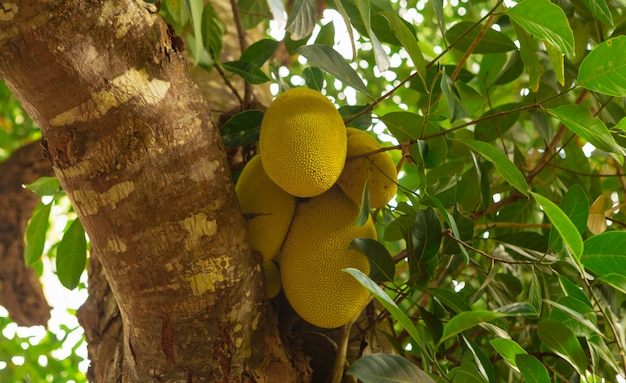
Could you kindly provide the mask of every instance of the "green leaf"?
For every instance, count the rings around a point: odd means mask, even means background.
[[[243,61],[259,67],[263,65],[274,53],[280,42],[272,39],[266,38],[258,41],[252,44],[247,48],[245,50],[240,57],[240,61]]]
[[[266,1],[250,0],[238,0],[238,6],[243,28],[246,30],[252,29],[260,23],[268,20],[273,16],[279,26],[282,27],[285,25],[284,9],[284,5],[282,0],[270,0]]]
[[[202,27],[203,1],[193,0],[185,0],[190,15],[193,28],[194,41],[195,41],[193,53],[194,53],[194,61],[199,62],[201,53],[203,52],[204,44],[203,40]]]
[[[482,348],[478,345],[471,339],[465,336],[461,336],[467,350],[472,354],[474,361],[478,370],[485,380],[489,382],[495,381],[495,373],[494,368],[489,356],[486,355]]]
[[[233,61],[222,63],[222,66],[229,71],[240,76],[247,82],[251,84],[261,84],[270,81],[269,77],[257,66],[248,62],[241,61],[237,60],[238,61]]]
[[[542,40],[547,41],[559,49],[561,53],[571,56],[574,56],[574,37],[566,15],[563,9],[547,0],[524,0],[506,12],[512,19],[532,35]]]
[[[86,260],[86,252],[87,248],[85,232],[79,220],[75,219],[70,225],[59,244],[56,255],[56,263],[57,275],[62,285],[71,290],[75,288],[79,283],[80,277],[85,268]]]
[[[530,318],[538,318],[539,314],[533,305],[527,302],[516,302],[498,308],[496,311],[507,315],[508,316],[522,316]]]
[[[259,140],[260,129],[264,113],[259,110],[246,110],[232,116],[224,123],[220,129],[224,146],[231,147],[244,146],[255,142]]]
[[[550,43],[546,42],[546,48],[552,67],[554,73],[557,81],[563,87],[565,83],[564,64],[564,57],[562,53]]]
[[[219,58],[222,50],[222,38],[227,32],[226,26],[223,20],[218,16],[211,3],[207,3],[202,14],[202,28],[203,44],[207,51],[211,54],[212,58]]]
[[[626,78],[626,57],[623,53],[626,49],[626,36],[622,35],[608,40],[598,45],[585,57],[580,66],[578,74],[577,84],[592,91],[611,96],[618,97],[622,97],[626,96],[626,84],[623,79]]]
[[[443,334],[439,342],[440,345],[445,341],[468,329],[475,327],[481,323],[504,317],[506,314],[498,312],[483,310],[476,310],[474,311],[467,311],[459,313],[450,319],[449,322],[444,325]]]
[[[471,115],[482,110],[486,100],[484,96],[476,91],[473,87],[459,80],[458,80],[453,83],[463,103],[463,106],[470,116]]]
[[[588,106],[572,104],[570,105],[564,105],[547,111],[557,118],[573,132],[581,137],[593,145],[597,148],[609,153],[620,154],[616,158],[623,164],[623,156],[626,155],[626,151],[615,140],[602,120],[592,116]]]
[[[359,214],[355,223],[353,224],[356,226],[361,226],[365,225],[370,218],[370,212],[369,214],[370,206],[370,202],[369,179],[370,173],[369,169],[365,169],[367,170],[366,177],[362,193],[361,204]]]
[[[59,181],[56,177],[41,177],[37,179],[37,180],[30,184],[24,185],[25,188],[30,190],[40,196],[52,196],[58,193],[61,189]]]
[[[372,116],[370,112],[361,115],[355,119],[352,118],[357,115],[370,106],[368,105],[343,105],[338,110],[344,121],[351,120],[345,127],[353,127],[361,130],[365,130],[369,128],[372,124]]]
[[[317,18],[317,8],[315,0],[295,0],[289,13],[286,29],[291,35],[292,40],[302,40],[311,34],[315,25]]]
[[[334,6],[337,11],[341,16],[343,20],[347,30],[350,43],[351,43],[352,57],[356,57],[357,53],[356,46],[354,42],[355,40],[354,32],[352,26],[350,17],[345,9],[342,4],[342,0],[328,0],[329,5]]]
[[[426,123],[423,117],[411,112],[402,111],[398,112],[392,112],[379,117],[385,124],[391,133],[398,141],[403,142],[413,139],[417,139],[421,137],[422,126]]]
[[[354,376],[364,383],[436,383],[433,379],[422,370],[401,356],[392,354],[382,353],[376,353],[364,356],[358,359],[350,368],[347,372],[348,375]]]
[[[440,82],[440,86],[443,94],[447,102],[449,111],[449,118],[451,122],[463,118],[468,117],[469,115],[465,108],[458,92],[454,84],[446,73],[444,68],[442,72],[442,77]]]
[[[370,277],[374,282],[379,283],[390,281],[393,281],[395,274],[395,264],[391,255],[385,247],[379,242],[370,238],[354,238],[349,247],[357,249],[367,256],[370,266]]]
[[[460,142],[477,152],[493,164],[497,172],[512,186],[524,195],[528,197],[528,185],[522,173],[511,161],[508,157],[494,146],[481,141],[463,139],[458,141]]]
[[[614,274],[626,275],[626,232],[620,231],[609,231],[591,237],[584,242],[584,249],[581,261],[584,266],[592,272],[601,277],[603,277]]]
[[[548,320],[543,320],[538,323],[537,330],[537,334],[545,346],[570,363],[577,371],[582,376],[587,368],[587,357],[578,340],[572,331],[564,325],[556,321]]]
[[[502,70],[507,61],[507,53],[501,53],[499,54],[493,54],[483,55],[480,61],[480,67],[478,75],[484,82],[486,88],[491,87],[495,82],[499,74]]]
[[[403,21],[396,12],[386,11],[379,13],[387,20],[390,27],[394,32],[396,36],[408,53],[425,88],[427,88],[426,83],[426,63],[416,38],[412,31],[405,25]]]
[[[313,45],[302,46],[297,49],[297,52],[306,58],[310,64],[318,67],[324,71],[330,74],[347,85],[352,87],[366,95],[372,97],[368,89],[356,72],[345,60],[339,53],[329,46],[313,44]]]
[[[574,256],[576,260],[579,260],[583,252],[583,243],[582,238],[576,227],[568,217],[558,206],[548,199],[541,195],[533,192],[530,193],[533,197],[542,208],[544,212],[550,220]]]
[[[437,343],[443,333],[443,326],[439,317],[428,311],[424,307],[418,306],[419,313],[427,328],[433,340]]]
[[[597,280],[600,282],[608,284],[620,291],[624,294],[626,294],[626,275],[614,273],[612,274],[607,274]]]
[[[592,303],[585,293],[579,286],[579,285],[571,281],[562,275],[558,275],[559,282],[563,291],[567,297],[571,297],[575,299],[584,303],[587,307],[591,307]]]
[[[595,322],[595,315],[592,308],[584,302],[572,297],[566,297],[560,297],[557,303],[548,299],[544,299],[544,303],[551,305],[557,309],[552,311],[549,318],[565,325],[571,329],[576,336],[587,336],[591,333],[586,329],[588,329],[601,336],[604,334],[597,328]]]
[[[165,5],[169,14],[177,25],[180,26],[186,25],[189,19],[189,12],[187,7],[183,1],[177,0],[165,0]]]
[[[426,209],[419,209],[416,215],[415,224],[412,231],[413,238],[414,252],[416,258],[422,261],[427,261],[435,255],[436,255],[440,247],[442,235],[441,224],[437,215],[433,209],[430,207]]]
[[[439,288],[429,288],[427,291],[441,303],[449,309],[456,313],[459,313],[467,311],[471,311],[472,309],[468,302],[456,292],[450,290]]]
[[[527,354],[527,352],[516,342],[510,339],[502,338],[497,338],[489,341],[492,346],[504,359],[507,363],[514,367],[518,366],[517,365],[516,356],[520,354]]]
[[[370,4],[370,0],[355,0],[354,3],[357,8],[365,27],[367,33],[367,37],[369,37],[374,52],[374,56],[377,68],[381,73],[386,71],[389,67],[389,60],[378,38],[372,28],[371,19]]]
[[[320,91],[324,86],[325,76],[321,69],[314,66],[309,66],[303,69],[303,76],[305,83],[308,88]]]
[[[593,358],[594,354],[598,359],[602,359],[604,363],[605,363],[612,368],[616,375],[620,373],[621,369],[617,361],[613,352],[609,348],[602,337],[596,336],[594,335],[587,338],[587,343],[589,346]]]
[[[551,381],[550,376],[546,368],[541,361],[532,355],[524,353],[515,356],[516,364],[525,382],[530,383],[545,383]]]
[[[580,234],[581,234],[585,231],[589,214],[589,202],[584,191],[580,186],[575,184],[571,186],[563,197],[559,205],[560,209],[568,216]],[[549,243],[551,248],[554,248],[558,246],[559,235],[557,230],[553,227],[550,232]]]
[[[433,0],[432,3],[433,8],[437,19],[437,23],[441,32],[442,35],[445,35],[446,30],[444,13],[443,6],[443,0]]]
[[[532,35],[522,28],[519,24],[512,22],[514,28],[520,45],[520,55],[526,71],[529,77],[529,88],[534,92],[538,92],[540,80],[543,72],[543,68],[539,61],[539,57],[536,53],[536,40],[533,39]]]
[[[467,358],[462,358],[462,362],[461,366],[456,368],[452,369],[448,375],[448,379],[452,377],[452,383],[487,383],[487,381],[470,358],[466,357]]]
[[[412,279],[417,283],[428,281],[432,277],[433,269],[438,263],[437,254],[440,248],[442,235],[441,224],[435,211],[430,206],[426,210],[422,209],[417,210],[413,227],[411,231],[413,243],[413,252],[409,254],[408,260],[409,262],[409,271]]]
[[[49,219],[52,203],[44,204],[40,202],[33,212],[32,217],[25,231],[25,242],[24,256],[25,264],[29,266],[37,262],[43,253],[47,232],[49,225]]]
[[[411,337],[420,348],[422,352],[426,355],[428,354],[423,345],[423,341],[414,323],[403,310],[399,308],[393,300],[386,294],[384,290],[374,282],[366,275],[358,269],[348,268],[343,270],[357,279],[364,287],[368,289],[398,323]]]
[[[461,235],[455,219],[453,215],[449,214],[439,200],[435,196],[428,195],[428,198],[433,202],[444,218],[446,222],[451,229],[455,238],[462,240],[463,238]],[[464,257],[465,263],[469,263],[469,255],[467,251],[463,245],[459,244],[459,248]]]
[[[315,41],[316,44],[327,45],[332,47],[334,45],[335,37],[335,27],[333,22],[329,22],[323,25],[322,25],[316,38]]]
[[[585,5],[592,13],[597,19],[607,26],[613,26],[613,20],[611,11],[607,5],[606,0],[581,0]]]
[[[485,33],[474,49],[472,53],[483,54],[502,53],[512,51],[517,49],[514,43],[508,36],[503,33],[490,28]],[[454,47],[463,51],[467,50],[478,36],[479,32],[479,28],[474,28],[468,31],[474,26],[475,22],[465,21],[457,23],[448,30],[445,34],[446,40],[450,43],[456,42]]]
[[[520,104],[512,103],[498,106],[485,112],[480,118],[481,119],[502,113],[504,115],[494,118],[487,119],[476,124],[474,132],[474,138],[479,141],[489,142],[495,140],[509,130],[517,121],[520,115],[520,112],[509,112],[512,110],[521,106]]]

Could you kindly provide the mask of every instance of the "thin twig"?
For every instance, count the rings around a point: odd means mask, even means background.
[[[241,106],[244,102],[238,91],[230,81],[223,70],[220,65],[216,62],[214,65],[214,67],[220,76],[223,80],[225,84],[232,92],[238,100]]]
[[[487,31],[495,21],[496,17],[494,13],[497,8],[502,4],[503,0],[499,0],[489,13],[489,17],[479,32],[474,40],[467,49],[453,72],[450,76],[451,81],[454,82],[457,77],[458,76],[469,57],[471,55],[478,44],[482,39]]]
[[[452,233],[451,229],[446,229],[441,233],[445,236],[453,240],[458,243],[458,244],[487,258],[494,261],[509,264],[522,264],[529,265],[542,264],[542,262],[526,261],[516,261],[508,260],[496,257],[489,254],[468,244],[460,239],[456,238]]]
[[[620,355],[622,360],[623,371],[626,375],[626,351],[618,330],[615,326],[613,322],[607,313],[604,306],[595,292],[588,279],[583,275],[582,278],[585,284],[589,290],[591,296],[599,310],[609,327],[612,333],[615,342],[617,346],[619,355]]]
[[[237,0],[232,0],[230,1],[233,14],[234,22],[236,26],[239,42],[240,50],[242,54],[247,48],[246,33],[243,27],[239,12],[239,9],[237,4]],[[241,104],[241,110],[247,109],[250,104],[251,96],[251,85],[246,81],[244,81],[244,96],[243,100]]]
[[[452,128],[444,130],[443,131],[426,136],[420,139],[412,139],[406,142],[391,146],[381,148],[365,153],[349,157],[348,160],[351,160],[368,157],[377,153],[393,150],[397,150],[401,149],[406,145],[412,145],[421,140],[426,140],[437,137],[444,136],[461,129],[481,122],[523,111],[533,109],[541,108],[541,104],[535,103],[510,110],[497,113],[479,118]]]
[[[403,80],[397,85],[376,99],[375,99],[373,103],[369,105],[358,113],[353,116],[349,119],[345,121],[346,125],[365,114],[370,112],[379,103],[388,98],[400,88],[417,76],[418,72],[416,71]],[[478,25],[484,20],[492,15],[503,0],[499,0],[498,4],[474,25],[463,33],[462,35],[446,47],[442,52],[429,62],[426,64],[426,68],[433,66],[441,58],[446,54],[451,51],[454,46],[455,46]]]
[[[356,319],[356,317],[340,328],[340,336],[335,357],[335,361],[333,370],[332,374],[331,383],[341,383],[344,373],[347,354],[347,350],[350,337],[349,337],[352,326]]]
[[[475,224],[474,229],[479,231],[498,227],[517,228],[529,228],[550,229],[553,225],[549,223],[541,224],[532,224],[513,222],[493,222],[486,224]]]
[[[544,153],[535,167],[528,172],[526,179],[529,182],[538,174],[543,170],[556,154],[555,151],[558,145],[566,130],[566,126],[561,123],[558,131],[549,144]],[[576,98],[575,104],[580,104],[586,95],[588,91],[584,88],[580,95]],[[564,145],[560,148],[563,149]]]

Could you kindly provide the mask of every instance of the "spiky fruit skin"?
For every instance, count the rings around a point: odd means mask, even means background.
[[[343,325],[355,317],[367,302],[370,294],[356,279],[342,270],[346,268],[357,268],[368,275],[370,269],[369,262],[365,255],[357,250],[349,248],[352,239],[360,237],[376,238],[376,232],[371,217],[364,226],[355,226],[354,223],[358,217],[359,209],[338,187],[334,187],[325,193],[297,206],[295,216],[280,255],[280,269],[283,289],[288,300],[297,313],[306,321],[316,326],[324,328],[335,328]]]
[[[268,299],[274,298],[280,292],[281,286],[281,282],[280,273],[278,268],[275,262],[270,260],[263,263],[263,268],[265,284],[266,295]]]
[[[347,138],[344,123],[337,109],[325,96],[318,92],[307,88],[293,88],[282,93],[273,101],[265,112],[260,131],[259,146],[264,167],[269,177],[285,191],[297,197],[307,198],[318,195],[329,189],[338,179],[343,169],[347,148]]]
[[[268,177],[263,168],[261,159],[258,154],[246,164],[239,178],[235,188],[242,213],[246,219],[246,225],[251,246],[255,250],[261,253],[265,261],[272,259],[278,254],[287,233],[295,211],[295,198],[281,189]]]
[[[370,196],[370,208],[381,208],[389,202],[395,195],[397,191],[397,170],[392,160],[386,152],[380,152],[364,158],[350,159],[352,157],[377,150],[381,148],[380,144],[366,132],[353,128],[347,128],[348,143],[347,148],[347,159],[342,173],[337,183],[345,193],[359,206],[362,201],[362,194],[367,177],[367,169],[369,169],[369,179],[368,184]]]

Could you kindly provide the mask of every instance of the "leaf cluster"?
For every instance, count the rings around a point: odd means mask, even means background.
[[[626,180],[624,174],[626,95],[626,3],[622,0],[524,0],[516,3],[499,0],[477,0],[453,2],[414,0],[398,2],[387,0],[296,0],[292,2],[240,0],[234,11],[241,51],[236,60],[222,62],[222,39],[227,29],[210,2],[163,0],[161,12],[185,39],[197,66],[217,72],[246,109],[250,86],[271,83],[275,90],[304,85],[321,91],[337,104],[347,125],[377,132],[399,169],[399,194],[386,208],[375,211],[379,241],[354,240],[351,245],[369,256],[375,272],[368,276],[356,270],[345,270],[359,280],[387,310],[377,320],[392,319],[394,333],[388,335],[397,355],[365,354],[347,372],[366,382],[396,381],[477,382],[617,381],[617,375],[626,375],[626,215]],[[245,110],[229,119],[221,129],[226,146],[245,146],[256,142],[263,111]],[[50,208],[43,204],[35,211],[27,237],[27,260],[38,259]],[[248,45],[245,31],[260,26],[268,29],[271,22],[283,27],[285,34],[280,40],[266,36]],[[80,228],[68,225],[66,246],[83,249]],[[230,82],[238,76],[247,83],[243,96]],[[78,260],[63,270],[78,270]]]
[[[502,1],[449,2],[329,0],[319,10],[317,1],[297,0],[287,10],[282,2],[238,2],[242,29],[273,21],[285,25],[285,36],[280,42],[266,38],[244,49],[238,64],[217,64],[251,84],[270,81],[282,88],[304,85],[321,91],[337,103],[347,125],[358,123],[359,128],[377,132],[400,170],[398,196],[385,208],[375,212],[380,241],[355,239],[351,245],[367,254],[373,266],[369,277],[355,270],[346,270],[365,285],[388,311],[379,318],[391,317],[394,324],[393,343],[400,358],[384,354],[365,355],[348,371],[365,382],[379,382],[383,376],[401,381],[474,381],[478,382],[529,381],[614,381],[626,368],[623,322],[626,287],[626,221],[622,209],[626,195],[623,171],[626,84],[623,52],[626,47],[624,3],[615,0],[571,1],[525,0],[511,5]],[[257,140],[262,111],[253,111],[234,115],[224,129],[224,139],[228,146],[248,145]],[[291,61],[276,57],[279,45],[284,47]],[[250,51],[259,46],[271,54],[261,56]],[[338,34],[342,23],[349,33]]]

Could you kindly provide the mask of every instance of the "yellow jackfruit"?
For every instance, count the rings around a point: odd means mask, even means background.
[[[259,144],[263,165],[269,177],[285,191],[297,197],[305,198],[318,195],[329,189],[338,179],[344,166],[347,148],[347,136],[343,120],[335,106],[322,93],[306,88],[292,88],[279,95],[270,105],[265,113],[261,126]]]
[[[263,268],[265,283],[265,287],[267,298],[271,299],[275,297],[280,292],[281,286],[281,280],[279,270],[275,262],[270,260],[263,263]]]
[[[376,238],[376,232],[371,217],[364,226],[354,226],[360,209],[336,186],[328,191],[303,203],[298,204],[292,224],[280,254],[280,269],[283,289],[289,302],[298,314],[306,321],[319,327],[332,328],[342,326],[357,315],[369,299],[370,292],[342,268],[357,268],[368,275],[370,268],[368,258],[357,250],[349,248],[352,239],[360,237]]]
[[[377,150],[381,148],[380,144],[366,132],[353,128],[347,128],[347,159],[342,173],[337,183],[346,194],[359,206],[362,201],[362,194],[367,177],[367,169],[369,169],[369,179],[368,184],[370,196],[370,208],[382,208],[397,193],[397,170],[392,160],[386,152],[377,153],[367,157],[353,159],[349,158]]]
[[[258,154],[246,164],[237,182],[236,191],[242,213],[246,219],[246,224],[252,248],[261,253],[266,262],[277,255],[284,240],[295,211],[295,198],[284,191],[269,179],[263,168],[261,159]]]

